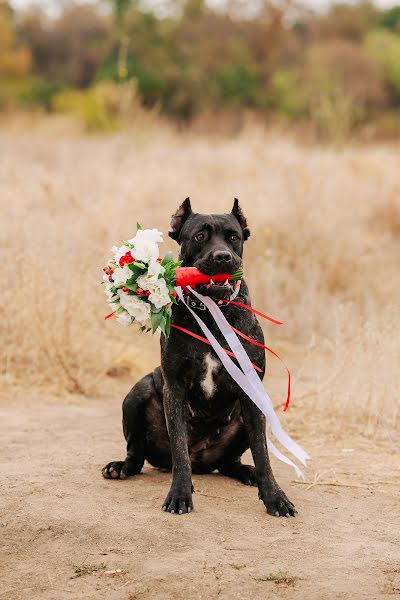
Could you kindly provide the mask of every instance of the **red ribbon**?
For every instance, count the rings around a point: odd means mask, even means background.
[[[171,327],[175,329],[179,330],[192,337],[208,345],[211,345],[211,343],[208,339],[201,336],[189,330],[177,325],[171,323]],[[234,353],[227,349],[223,348],[224,351],[230,356],[234,358],[236,358],[234,354]],[[262,369],[260,368],[256,365],[252,363],[254,368],[258,371],[258,372],[263,373]]]
[[[216,298],[212,298],[216,301],[220,302],[224,302],[245,308],[250,311],[259,316],[265,319],[278,325],[283,325],[284,323],[277,320],[261,312],[246,304],[231,300],[223,300]]]

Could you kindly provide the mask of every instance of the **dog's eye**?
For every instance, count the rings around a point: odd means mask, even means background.
[[[239,240],[239,236],[236,234],[232,234],[230,237],[230,241],[234,242]]]
[[[205,237],[204,233],[200,233],[196,235],[195,238],[196,241],[199,242],[203,241],[205,238]]]

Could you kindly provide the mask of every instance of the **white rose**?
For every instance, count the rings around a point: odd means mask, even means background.
[[[161,308],[165,306],[171,302],[168,290],[166,283],[164,279],[157,280],[157,285],[152,288],[149,296],[149,300],[157,309]]]
[[[159,255],[159,250],[158,243],[163,242],[163,236],[161,232],[156,229],[138,230],[136,236],[128,242],[134,245],[133,254],[134,258],[139,261],[148,262],[155,261]]]
[[[123,268],[119,267],[115,269],[112,276],[114,282],[114,286],[117,286],[123,284],[129,279],[132,277],[132,272],[126,264]]]
[[[156,229],[139,229],[137,232],[135,237],[127,241],[135,246],[136,243],[149,242],[153,243],[158,244],[163,242],[163,233]]]
[[[150,276],[154,276],[158,277],[159,275],[163,275],[165,271],[165,269],[161,264],[161,263],[156,260],[157,261],[152,260],[154,261],[151,261],[148,267],[148,273]]]
[[[132,251],[136,260],[141,262],[148,263],[156,259],[159,255],[159,249],[158,245],[152,242],[148,242],[144,241],[139,243],[135,243],[134,250]]]
[[[126,309],[131,316],[135,318],[135,320],[144,325],[150,318],[151,308],[150,310],[150,305],[139,298],[119,290],[120,302],[121,306]]]
[[[130,325],[132,322],[132,318],[130,314],[125,310],[123,311],[122,311],[116,315],[116,320],[120,323],[125,326]]]
[[[137,280],[138,287],[141,287],[142,289],[151,291],[157,287],[159,282],[159,275],[164,274],[165,270],[163,266],[157,261],[152,261],[149,265],[147,273],[139,277]]]
[[[145,327],[147,329],[152,329],[151,318],[149,318],[144,322],[140,323],[140,327]]]
[[[115,300],[116,296],[111,290],[114,285],[111,281],[110,283],[107,276],[107,280],[105,281],[104,290],[105,293],[107,297],[108,302],[111,302],[114,298]]]

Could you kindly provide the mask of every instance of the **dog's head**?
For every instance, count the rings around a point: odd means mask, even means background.
[[[234,274],[242,265],[243,243],[251,235],[247,226],[247,222],[236,198],[231,213],[227,214],[215,214],[205,215],[192,212],[190,198],[187,198],[172,217],[169,236],[181,245],[180,258],[183,262],[183,266],[194,266],[204,273],[211,276],[220,273]],[[204,285],[198,288],[199,293],[222,299],[228,299],[234,291],[234,282],[228,280],[228,283],[222,284]]]

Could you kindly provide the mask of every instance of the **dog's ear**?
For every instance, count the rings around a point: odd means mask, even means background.
[[[250,237],[250,231],[247,226],[247,220],[239,204],[238,198],[234,198],[234,205],[232,209],[231,213],[238,221],[242,229],[244,242],[245,241]]]
[[[168,232],[169,236],[174,240],[178,240],[181,230],[184,224],[188,218],[192,213],[190,198],[188,196],[184,201],[178,209],[172,216],[171,221],[170,228]]]

